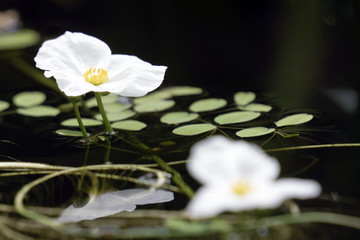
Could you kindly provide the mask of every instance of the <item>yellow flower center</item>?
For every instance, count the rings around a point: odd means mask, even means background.
[[[248,193],[251,189],[250,185],[246,182],[238,182],[233,188],[234,193],[238,195],[244,195]]]
[[[105,69],[99,68],[94,68],[91,67],[84,73],[84,77],[86,81],[96,86],[97,86],[104,83],[109,79],[108,74],[108,73]]]

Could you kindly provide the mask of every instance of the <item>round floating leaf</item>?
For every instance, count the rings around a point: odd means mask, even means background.
[[[175,128],[172,132],[175,134],[185,136],[191,136],[196,135],[210,131],[211,131],[217,128],[213,125],[208,123],[198,123],[200,124],[195,124],[187,125]]]
[[[1,100],[0,101],[0,112],[5,110],[9,108],[10,104],[8,102]]]
[[[112,125],[113,128],[132,131],[137,131],[141,130],[147,126],[145,123],[135,120],[124,120],[126,121],[122,121],[114,122]]]
[[[77,137],[82,137],[83,135],[81,131],[72,130],[64,129],[60,129],[56,131],[56,133],[62,136]]]
[[[177,124],[191,121],[196,119],[199,115],[196,113],[190,113],[181,111],[179,112],[173,112],[165,114],[160,118],[160,120],[162,123],[171,124]]]
[[[263,112],[267,112],[271,111],[272,107],[268,105],[256,103],[251,103],[245,106],[240,106],[238,107],[242,110],[248,111]]]
[[[266,135],[274,132],[275,130],[274,128],[258,127],[252,127],[250,128],[244,129],[237,132],[236,133],[237,136],[245,138],[248,137],[254,137]]]
[[[101,96],[102,101],[104,105],[110,104],[112,103],[116,103],[118,101],[119,97],[118,95],[111,93],[105,96]],[[85,101],[85,105],[89,108],[98,106],[97,105],[97,102],[95,97],[93,97]]]
[[[116,103],[104,104],[104,108],[107,113],[114,113],[122,111],[127,109],[131,107],[131,104],[126,104],[118,102],[114,102]]]
[[[9,50],[20,49],[32,46],[36,44],[40,41],[40,37],[39,33],[33,30],[29,29],[22,29],[24,30],[20,30],[13,33],[4,34],[0,35],[0,50]]]
[[[155,100],[139,103],[141,104],[135,105],[134,110],[137,112],[142,113],[153,112],[157,112],[165,110],[174,106],[175,105],[175,101],[171,100],[163,100],[159,99],[161,100]]]
[[[29,107],[42,104],[45,100],[46,99],[46,95],[44,93],[36,91],[31,91],[33,92],[22,92],[15,95],[12,100],[13,100],[13,103],[18,107]]]
[[[38,105],[40,106],[35,106],[27,108],[20,108],[16,109],[16,112],[19,114],[27,116],[36,117],[42,117],[55,116],[59,114],[60,112],[60,110],[56,108],[50,106]]]
[[[111,122],[123,120],[131,117],[135,115],[136,113],[134,111],[130,110],[125,110],[125,111],[109,113],[106,114],[108,118],[109,121]],[[102,121],[102,117],[100,113],[96,115],[95,114],[95,118]]]
[[[134,101],[135,104],[139,104],[144,103],[149,101],[164,100],[168,98],[171,98],[171,93],[163,90],[159,90],[154,92],[148,94],[148,95],[141,97],[135,98]]]
[[[245,122],[250,121],[259,117],[261,114],[257,112],[243,111],[239,111],[235,112],[232,112],[219,115],[214,119],[215,122],[221,125],[228,124],[241,123]]]
[[[308,122],[313,119],[313,115],[305,113],[299,113],[301,114],[296,114],[288,116],[285,117],[274,123],[278,127],[293,125],[297,125],[302,124]]]
[[[102,121],[86,118],[82,118],[82,123],[83,121],[84,126],[98,126],[103,124]],[[65,120],[60,123],[62,126],[73,127],[79,127],[78,122],[76,118],[72,118]]]
[[[170,93],[170,95],[175,96],[183,96],[194,95],[201,94],[203,91],[203,89],[197,87],[185,86],[176,86],[174,87],[170,87],[163,90]]]
[[[256,96],[255,93],[251,92],[238,92],[234,94],[234,102],[238,105],[246,105],[255,100]]]
[[[194,112],[203,112],[216,110],[226,106],[227,103],[225,99],[215,98],[206,98],[208,99],[203,99],[195,101],[195,102],[190,105],[189,109]]]

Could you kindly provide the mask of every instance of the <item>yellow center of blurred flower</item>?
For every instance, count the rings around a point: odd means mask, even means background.
[[[90,68],[84,73],[84,77],[86,81],[96,86],[104,83],[109,79],[108,74],[108,73],[105,69],[99,68]]]
[[[234,193],[238,195],[244,195],[248,193],[251,189],[250,185],[246,182],[238,182],[233,188]]]

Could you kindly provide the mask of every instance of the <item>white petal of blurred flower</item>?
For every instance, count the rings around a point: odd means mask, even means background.
[[[175,198],[173,192],[160,189],[155,190],[143,189],[127,189],[125,190],[117,191],[105,193],[98,195],[91,195],[89,200],[84,206],[80,207],[76,207],[72,204],[66,208],[56,220],[56,222],[63,223],[78,222],[84,220],[90,220],[115,214],[124,211],[130,212],[135,210],[136,205],[142,205],[160,203],[171,201]]]
[[[45,76],[55,78],[60,89],[68,96],[77,96],[82,95],[88,92],[109,92],[128,97],[138,97],[144,95],[160,86],[164,78],[167,66],[155,66],[134,56],[119,54],[111,54],[111,51],[107,44],[97,38],[81,33],[64,32],[66,33],[54,39],[45,41],[39,50],[35,58],[36,66],[45,71]]]
[[[189,173],[203,185],[197,192],[186,208],[191,216],[201,218],[211,217],[225,211],[236,211],[278,207],[285,199],[292,198],[304,199],[317,197],[321,191],[321,187],[316,181],[291,178],[277,179],[280,172],[280,166],[276,159],[267,155],[261,148],[256,145],[243,141],[233,141],[221,136],[214,136],[195,144],[191,149],[187,166]]]

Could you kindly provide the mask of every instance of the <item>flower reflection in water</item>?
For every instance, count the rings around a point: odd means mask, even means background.
[[[97,195],[91,195],[88,202],[84,205],[80,207],[77,207],[72,204],[63,211],[56,221],[62,223],[78,222],[84,220],[90,220],[115,214],[124,211],[130,212],[135,210],[136,205],[142,205],[160,203],[172,201],[174,198],[173,192],[160,189],[147,189],[136,188],[132,189],[128,189],[119,191],[108,192],[103,194]]]

